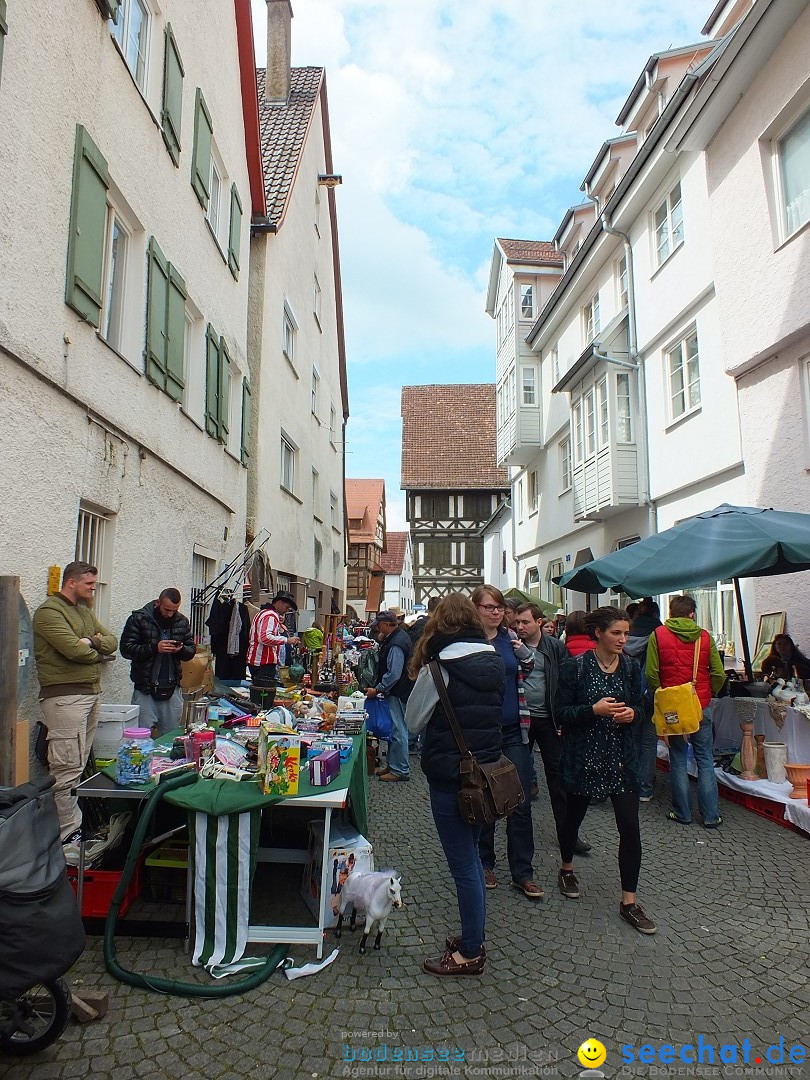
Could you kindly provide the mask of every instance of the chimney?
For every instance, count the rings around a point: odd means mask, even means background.
[[[268,21],[267,38],[267,60],[265,84],[265,99],[267,103],[285,104],[289,101],[291,81],[291,21],[293,16],[291,0],[267,0]]]

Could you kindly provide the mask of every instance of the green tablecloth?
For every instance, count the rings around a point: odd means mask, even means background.
[[[197,782],[168,793],[165,801],[181,807],[214,815],[232,814],[272,805],[280,801],[292,803],[299,799],[348,787],[350,818],[359,832],[366,837],[368,825],[368,788],[365,747],[365,727],[361,734],[353,737],[352,757],[341,765],[340,773],[326,786],[310,785],[308,768],[299,773],[299,790],[296,796],[264,795],[255,781],[205,780],[198,778]],[[179,729],[156,740],[158,745],[169,746],[183,732]],[[147,794],[153,789],[153,784],[131,785]],[[115,780],[115,765],[110,765],[101,770]]]

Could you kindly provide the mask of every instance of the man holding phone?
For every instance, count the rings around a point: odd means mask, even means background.
[[[160,736],[180,726],[183,702],[180,687],[181,661],[189,660],[195,655],[196,649],[189,621],[180,611],[181,595],[175,587],[162,590],[159,598],[132,612],[127,621],[121,636],[120,653],[131,662],[130,677],[134,685],[132,703],[140,706],[139,727],[157,726]]]

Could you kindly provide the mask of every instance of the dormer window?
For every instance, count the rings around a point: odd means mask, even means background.
[[[525,319],[532,319],[534,315],[533,294],[533,285],[529,284],[521,284],[520,290],[521,317]]]

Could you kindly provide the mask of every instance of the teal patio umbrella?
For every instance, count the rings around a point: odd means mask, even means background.
[[[744,658],[747,675],[751,678],[751,662],[739,585],[739,578],[786,574],[810,569],[810,514],[806,514],[751,507],[738,507],[725,504],[566,573],[558,579],[559,586],[579,592],[595,594],[614,587],[637,598],[733,578],[741,627]]]

